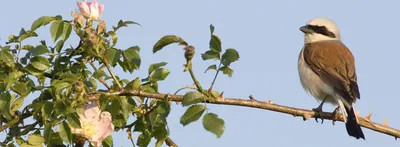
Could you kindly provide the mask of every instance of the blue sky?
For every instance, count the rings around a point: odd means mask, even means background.
[[[160,37],[170,34],[178,35],[197,48],[194,60],[194,69],[200,82],[206,87],[211,83],[214,73],[210,72],[206,74],[202,73],[211,62],[202,62],[200,55],[208,49],[208,42],[210,38],[209,25],[213,24],[216,28],[215,34],[221,38],[223,48],[236,48],[240,54],[240,61],[231,65],[235,71],[232,78],[221,75],[213,89],[224,92],[224,97],[233,97],[246,98],[250,95],[261,101],[271,100],[278,104],[310,109],[318,106],[318,102],[301,88],[297,71],[297,57],[303,45],[303,34],[297,29],[314,17],[329,17],[339,25],[343,42],[349,47],[355,57],[361,98],[354,107],[364,116],[373,111],[372,120],[381,123],[386,119],[391,127],[400,128],[400,100],[398,95],[400,78],[400,62],[398,44],[400,40],[400,8],[400,1],[390,0],[375,1],[347,0],[325,1],[312,0],[294,1],[286,0],[274,1],[252,0],[243,1],[227,0],[218,0],[186,1],[184,0],[110,1],[100,0],[106,5],[102,18],[110,26],[116,24],[119,19],[130,20],[140,23],[143,27],[135,26],[124,28],[118,32],[119,42],[117,47],[122,49],[137,45],[141,46],[142,70],[129,75],[116,70],[121,77],[133,79],[146,76],[148,65],[165,60],[171,73],[165,82],[160,83],[160,92],[171,93],[184,86],[192,84],[189,74],[182,72],[184,61],[182,48],[173,44],[157,54],[152,54],[152,47]],[[357,140],[348,136],[343,123],[337,123],[334,127],[329,120],[322,124],[318,124],[313,120],[307,121],[284,114],[250,108],[216,105],[207,105],[211,112],[216,113],[227,122],[225,132],[221,139],[204,130],[200,121],[184,127],[179,123],[180,117],[186,109],[173,103],[172,111],[169,117],[170,137],[181,147],[220,146],[283,146],[353,146],[374,147],[379,145],[388,147],[400,145],[391,137],[363,128],[367,140]],[[32,22],[41,16],[63,15],[65,19],[71,19],[70,12],[77,9],[75,0],[61,1],[42,0],[26,1],[4,1],[0,10],[0,36],[2,45],[10,34],[18,34],[21,27],[29,28]],[[131,146],[126,134],[122,132],[113,134],[115,146]],[[50,40],[49,27],[38,30],[41,39]],[[77,43],[77,36],[72,36],[70,43],[74,47]],[[327,105],[324,110],[333,111],[334,107]],[[29,40],[25,43],[38,44],[37,40]]]

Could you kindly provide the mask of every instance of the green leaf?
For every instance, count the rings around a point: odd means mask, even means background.
[[[24,75],[22,72],[15,71],[9,74],[8,75],[8,79],[6,87],[7,91],[12,85],[13,84],[16,82],[17,82],[18,79]]]
[[[0,55],[0,59],[4,62],[5,62],[6,66],[8,63],[8,66],[12,67],[16,66],[14,64],[14,55],[12,54],[7,50],[3,48],[1,51]]]
[[[107,137],[103,140],[103,144],[108,146],[111,147],[113,146],[113,140],[112,135],[111,135]]]
[[[211,65],[205,70],[205,74],[208,70],[214,69],[212,70],[217,70],[217,66],[214,64],[215,65]]]
[[[60,136],[60,133],[56,132],[58,133],[51,133],[49,144],[55,145],[59,145],[65,147],[65,145],[63,145],[63,141]]]
[[[166,139],[158,139],[156,143],[155,147],[161,147],[163,144],[165,140]]]
[[[124,62],[126,63],[128,71],[130,71],[132,73],[135,69],[139,69],[141,62],[141,61],[140,57],[137,51],[137,49],[133,48],[128,48],[128,49],[123,51],[122,54],[123,54]]]
[[[239,58],[239,53],[234,49],[230,49],[232,48],[228,49],[225,52],[222,56],[222,57],[221,61],[223,65],[228,66],[232,63],[238,60]]]
[[[95,71],[92,76],[97,79],[98,78],[105,76],[107,76],[107,75],[104,71],[104,70],[99,69]]]
[[[11,111],[15,111],[21,108],[23,104],[25,97],[20,97],[16,99],[13,103],[10,108]]]
[[[38,70],[41,70],[42,71],[46,69],[50,68],[50,63],[47,58],[46,58],[39,56],[35,56],[37,57],[33,57],[31,60],[30,64]]]
[[[153,53],[155,53],[160,50],[164,47],[170,44],[175,43],[179,43],[179,45],[189,46],[188,45],[182,38],[181,38],[177,36],[173,35],[167,35],[163,37],[154,45],[153,49]]]
[[[129,106],[131,106],[127,99],[129,99],[125,96],[122,96],[118,98],[120,104],[122,109],[122,111],[125,121],[128,121],[129,115],[130,117],[131,111],[129,110],[133,109]]]
[[[30,52],[32,56],[36,56],[44,54],[49,52],[49,51],[46,46],[42,45],[39,45],[29,51]]]
[[[35,147],[31,145],[30,145],[27,143],[23,143],[19,146],[22,147]]]
[[[202,58],[203,60],[216,59],[220,59],[220,53],[210,50],[208,51],[206,51],[206,52],[202,54]]]
[[[148,74],[150,74],[155,70],[163,66],[167,65],[167,62],[159,62],[161,63],[157,63],[151,64],[148,70]]]
[[[51,102],[46,101],[42,107],[41,110],[43,119],[46,120],[48,116],[49,117],[50,116],[53,109],[53,103]]]
[[[62,90],[68,87],[72,85],[71,84],[67,82],[60,82],[55,85],[51,85],[54,86],[54,92],[55,96],[57,99],[61,99],[61,95],[60,97],[62,91],[64,91]],[[61,108],[59,107],[55,108],[57,109]]]
[[[224,132],[225,127],[224,124],[224,120],[223,120],[217,117],[219,116],[213,113],[207,113],[203,118],[203,125],[206,130],[211,132],[217,136],[218,138],[221,137]]]
[[[135,24],[141,26],[139,23],[131,21],[126,21],[124,22],[126,25],[131,24]]]
[[[132,21],[126,21],[120,20],[115,28],[114,26],[112,27],[114,31],[116,31],[120,28],[122,27],[126,27],[130,24],[135,24],[141,26],[140,24]]]
[[[147,147],[151,140],[151,136],[150,133],[149,133],[145,131],[145,132],[140,135],[139,136],[137,141],[137,145],[140,147]]]
[[[204,96],[199,92],[191,91],[192,92],[187,92],[183,97],[183,98],[182,102],[183,106],[187,106],[201,102],[204,100]]]
[[[211,23],[210,28],[211,35],[212,33],[213,35],[215,28]]]
[[[88,87],[92,89],[90,90],[96,90],[97,88],[97,81],[95,79],[91,78],[89,78],[87,82],[86,80],[85,83],[87,86]]]
[[[64,23],[60,20],[57,20],[53,21],[53,22],[50,28],[50,30],[51,36],[53,41],[56,42],[59,37],[61,37],[62,33],[63,35],[64,26],[63,28]]]
[[[50,139],[52,131],[52,128],[51,123],[49,123],[45,124],[45,125],[43,133],[44,135],[43,136],[45,140],[45,143],[48,144],[49,144]]]
[[[186,112],[181,116],[180,123],[184,126],[185,126],[193,122],[198,120],[202,115],[206,109],[206,107],[202,105],[194,105],[190,107],[186,110]]]
[[[220,53],[222,49],[221,48],[221,41],[218,36],[214,35],[211,35],[211,39],[209,44],[210,46],[210,50],[215,52]]]
[[[59,40],[61,41],[58,41],[55,47],[55,50],[59,53],[61,53],[61,51],[64,45],[64,40]]]
[[[232,77],[233,71],[232,69],[226,66],[224,66],[219,69],[219,70],[223,72],[223,74],[228,75],[230,77]]]
[[[18,138],[14,141],[19,145],[20,145],[26,142],[21,138]]]
[[[62,34],[63,32],[62,36],[63,40],[67,40],[69,37],[72,31],[72,24],[70,22],[66,21],[64,21],[63,24],[63,29]]]
[[[114,48],[111,48],[107,50],[106,56],[108,60],[108,63],[113,66],[115,66],[118,60],[120,59],[121,53],[120,51]]]
[[[118,38],[117,34],[113,31],[109,31],[107,34],[111,36],[112,40],[112,46],[111,47],[115,46],[118,40]]]
[[[76,113],[72,113],[68,115],[67,116],[67,120],[70,126],[74,128],[81,128],[80,119],[79,121],[79,117]]]
[[[29,74],[31,74],[35,76],[38,76],[43,75],[43,71],[37,69],[31,64],[30,64],[26,66],[27,71],[28,69]]]
[[[4,108],[2,109],[0,109],[0,114],[2,114],[4,112],[8,111],[7,108],[8,108],[10,104],[11,96],[9,93],[10,92],[7,92],[3,94],[0,94],[0,108]]]
[[[27,84],[25,83],[18,82],[14,84],[11,88],[11,89],[19,95],[22,96],[27,96],[29,94],[30,90]]]
[[[153,82],[165,80],[168,75],[169,75],[170,71],[168,69],[164,68],[159,68],[155,70],[150,74],[150,82]]]
[[[67,123],[66,121],[62,121],[59,125],[59,134],[62,140],[67,143],[70,144],[71,144],[72,138],[72,134],[70,128]]]
[[[34,31],[38,28],[42,26],[44,26],[50,23],[51,21],[56,20],[56,17],[44,16],[42,17],[41,17],[33,22],[32,27],[31,25],[31,30]]]
[[[38,36],[37,33],[36,33],[32,31],[28,30],[29,31],[24,31],[22,35],[21,33],[18,39],[18,43],[19,41],[20,43],[27,38],[32,37],[37,37]]]
[[[29,45],[23,45],[21,48],[21,49],[26,50],[30,50],[34,48],[34,47],[35,46],[31,45],[27,44]]]
[[[35,134],[31,134],[33,135],[28,136],[28,142],[32,145],[42,145],[44,142],[45,141],[43,137],[39,135]]]

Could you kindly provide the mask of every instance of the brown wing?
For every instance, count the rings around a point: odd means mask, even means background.
[[[331,85],[335,90],[338,93],[345,99],[349,102],[355,102],[356,98],[360,99],[360,95],[357,83],[357,78],[355,70],[354,58],[352,54],[348,48],[344,44],[339,41],[322,41],[306,44],[304,48],[304,57],[306,62],[313,71],[317,74],[325,81]]]

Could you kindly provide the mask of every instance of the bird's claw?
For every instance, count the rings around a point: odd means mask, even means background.
[[[323,111],[322,112],[322,107],[319,107],[311,109],[316,113],[317,113],[317,117],[316,115],[315,118],[316,122],[318,122],[318,116],[321,120],[321,124],[323,124],[324,120],[322,117],[322,115],[321,115]]]
[[[335,125],[335,123],[339,116],[338,117],[339,112],[338,114],[339,109],[339,105],[332,113],[332,124]]]

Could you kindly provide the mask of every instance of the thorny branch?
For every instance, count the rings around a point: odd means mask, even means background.
[[[176,143],[175,145],[175,142],[169,137],[167,137],[165,141],[166,144],[170,147],[178,147]]]
[[[248,100],[237,98],[216,98],[204,101],[207,103],[214,104],[229,105],[247,107],[268,110],[277,112],[291,115],[295,117],[303,117],[303,120],[307,120],[311,118],[322,118],[328,120],[332,120],[333,114],[328,112],[324,112],[320,113],[320,116],[315,112],[311,110],[303,109],[281,105],[275,104],[271,101],[266,102],[260,101],[253,99]],[[382,124],[377,123],[370,120],[370,114],[366,117],[362,117],[358,116],[359,124],[363,127],[378,132],[392,136],[396,138],[400,138],[400,130],[398,129],[392,128],[388,126],[386,121]],[[119,96],[138,96],[156,99],[163,99],[167,94],[157,93],[151,93],[140,91],[134,90],[128,91],[124,90],[120,92],[112,92],[106,93],[100,92],[93,95],[88,100],[98,100],[100,95],[101,94]],[[168,94],[169,100],[177,102],[181,102],[183,98],[183,95],[172,95]],[[339,121],[343,122],[343,116],[339,114],[335,121]]]

